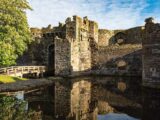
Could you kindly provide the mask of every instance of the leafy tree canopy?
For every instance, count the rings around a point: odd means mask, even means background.
[[[0,67],[4,66],[8,66],[16,64],[16,60],[18,56],[22,55],[25,50],[26,50],[28,45],[31,41],[31,36],[29,28],[25,11],[29,9],[31,10],[31,8],[28,3],[27,0],[0,0]]]

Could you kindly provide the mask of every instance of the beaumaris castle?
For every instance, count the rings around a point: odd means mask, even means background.
[[[62,76],[83,75],[95,74],[96,75],[112,75],[135,76],[143,76],[144,80],[144,84],[148,85],[148,84],[152,83],[152,85],[159,84],[160,74],[160,59],[157,57],[160,57],[160,25],[155,23],[152,18],[148,18],[145,22],[145,26],[141,26],[124,30],[116,30],[100,29],[97,22],[89,20],[87,17],[81,18],[77,16],[73,16],[73,18],[67,18],[64,24],[59,22],[59,25],[55,27],[51,27],[51,25],[45,28],[30,28],[34,38],[34,42],[29,47],[29,51],[19,60],[19,64],[23,64],[24,62],[28,64],[41,65],[46,65],[50,74]],[[31,58],[30,60],[26,60],[25,57]]]

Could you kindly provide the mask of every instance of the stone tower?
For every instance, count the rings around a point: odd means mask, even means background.
[[[94,39],[94,42],[98,43],[98,25],[96,22],[88,20],[88,18],[87,17],[81,18],[77,16],[73,16],[73,18],[70,18],[70,17],[66,19],[65,24],[60,23],[58,27],[53,27],[52,31],[49,31],[51,32],[45,34],[44,41],[50,41],[49,46],[53,45],[54,52],[50,53],[54,55],[50,57],[51,56],[46,57],[46,61],[50,61],[48,63],[48,67],[50,70],[54,71],[55,76],[56,75],[75,75],[83,73],[90,72],[92,65],[92,61],[91,50],[90,41]],[[51,60],[48,58],[52,58]],[[51,64],[49,64],[49,63],[53,63]]]
[[[155,24],[153,20],[153,18],[149,18],[145,20],[146,24],[145,25],[145,30],[144,39],[142,45],[143,43],[143,56],[142,54],[143,61],[142,59],[143,67],[143,85],[156,88],[154,87],[160,87],[160,24]]]
[[[88,20],[87,16],[86,18],[85,16],[83,19],[77,16],[73,16],[73,21],[69,22],[71,23],[66,23],[67,31],[67,36],[66,36],[71,42],[71,58],[72,74],[81,73],[85,72],[90,70],[92,66],[91,52],[91,48],[90,43],[91,39],[92,39],[97,42],[98,42],[98,24],[96,22]],[[68,31],[72,29],[74,30],[70,31]],[[70,37],[73,36],[72,38]],[[72,36],[71,34],[72,32]]]

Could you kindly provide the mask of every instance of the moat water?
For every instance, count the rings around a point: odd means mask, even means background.
[[[24,98],[28,103],[27,108],[36,111],[41,118],[34,118],[38,120],[42,119],[45,120],[141,120],[139,119],[146,120],[160,120],[160,90],[141,87],[142,79],[138,77],[101,77],[93,76],[91,77],[83,77],[68,79],[70,78],[65,78],[62,80],[58,80],[51,86],[46,86],[45,88],[41,88],[35,91],[24,94]]]

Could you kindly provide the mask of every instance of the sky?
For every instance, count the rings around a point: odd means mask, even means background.
[[[104,29],[127,29],[133,27],[139,26],[143,26],[145,24],[144,22],[145,18],[150,17],[154,17],[155,21],[156,22],[160,22],[160,0],[28,0],[28,1],[31,6],[33,10],[31,11],[27,11],[28,22],[29,22],[30,27],[39,27],[39,28],[48,26],[50,24],[53,26],[57,26],[59,22],[60,22],[64,23],[67,17],[71,17],[75,15],[82,17],[88,16],[88,19],[93,20],[99,23],[99,28]]]

